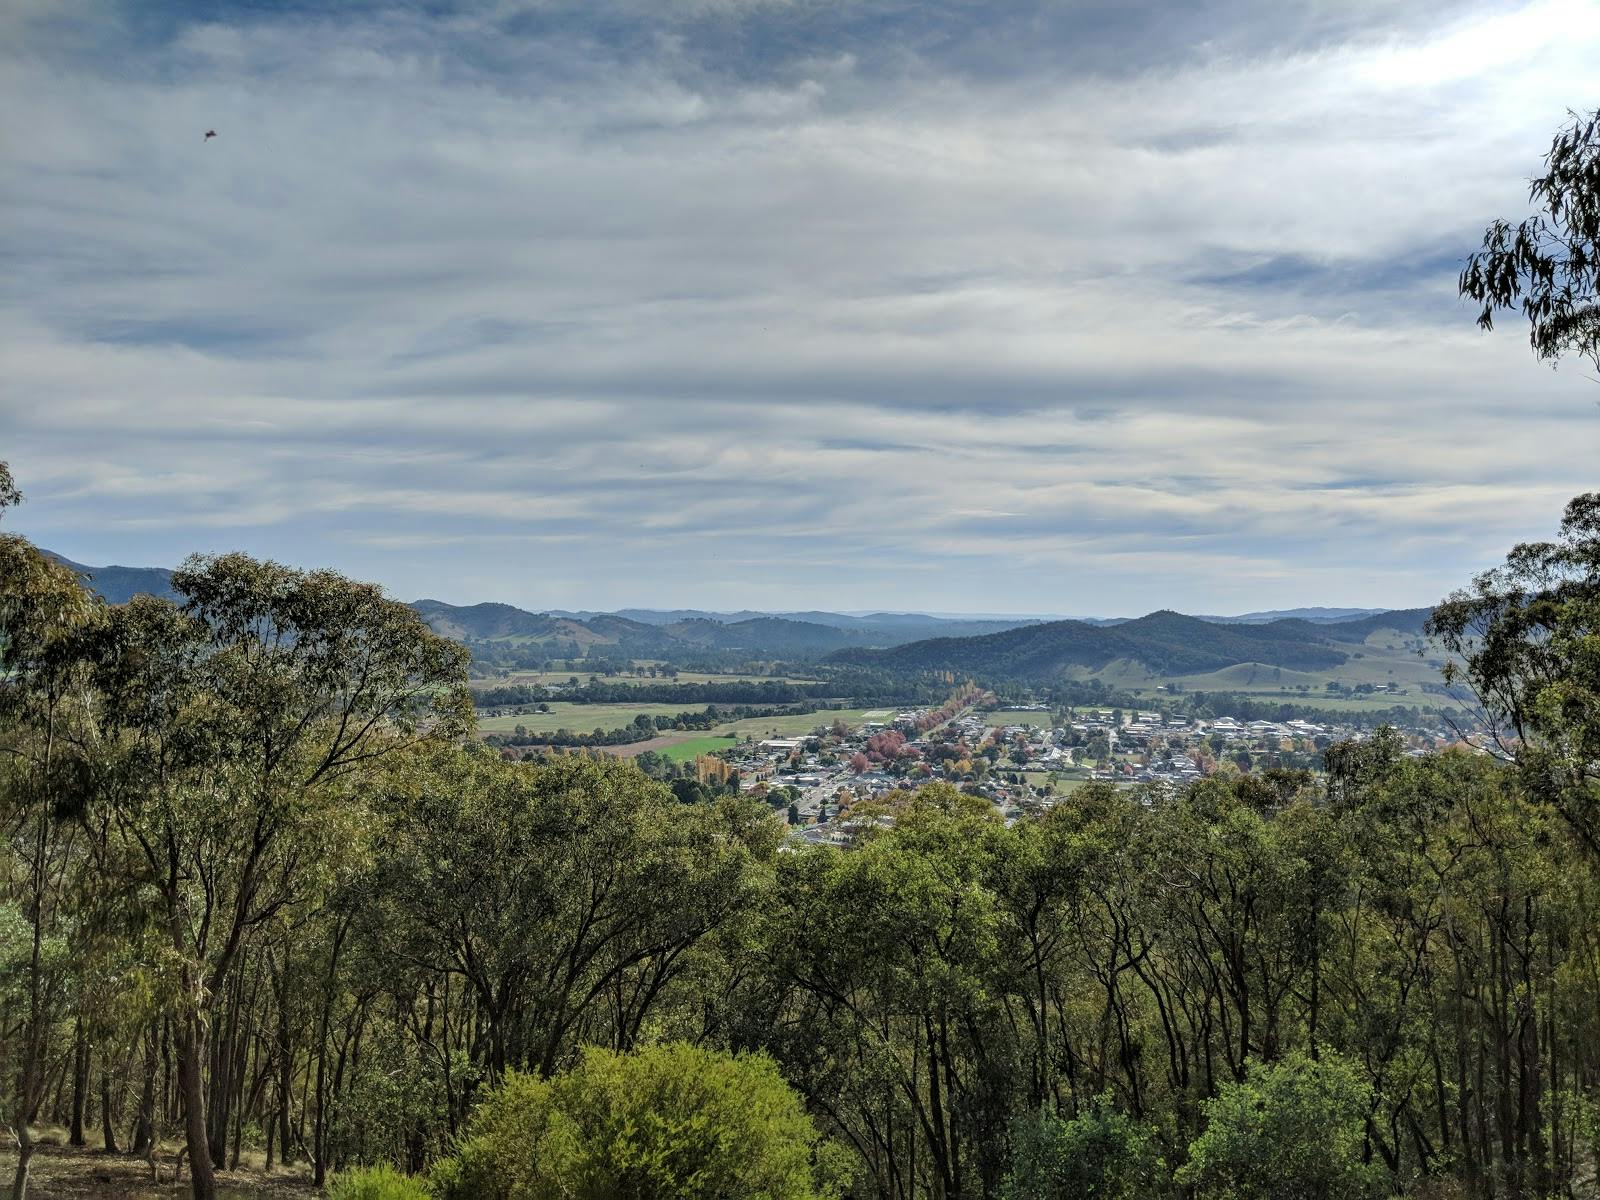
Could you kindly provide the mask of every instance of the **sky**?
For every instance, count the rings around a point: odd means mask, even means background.
[[[1527,181],[1567,111],[1600,108],[1600,0],[1489,4],[1358,0],[1008,0],[551,0],[314,4],[9,0],[0,24],[0,451],[29,499],[7,525],[79,562],[154,566],[231,549],[379,581],[398,596],[551,608],[669,607],[1071,613],[1232,612],[1303,605],[1408,606],[1434,602],[1523,540],[1552,534],[1565,500],[1600,483],[1600,385],[1580,363],[1540,366],[1515,320],[1483,335],[1454,291],[1459,268],[1492,219],[1527,214]]]

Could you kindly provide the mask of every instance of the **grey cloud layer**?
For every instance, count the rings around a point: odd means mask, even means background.
[[[0,68],[0,196],[5,204],[0,448],[31,492],[23,528],[85,561],[170,561],[187,550],[237,546],[377,577],[401,593],[575,607],[624,603],[1101,611],[1429,601],[1521,537],[1545,532],[1600,459],[1593,382],[1535,368],[1514,328],[1486,340],[1452,299],[1455,266],[1491,216],[1520,212],[1524,179],[1566,107],[1593,107],[1600,7],[1556,1],[1516,9],[1390,5],[982,7],[705,2],[695,4],[346,9],[341,17],[246,13],[197,25],[146,10],[16,8]]]

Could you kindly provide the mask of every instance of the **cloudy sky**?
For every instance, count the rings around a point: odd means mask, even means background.
[[[1557,521],[1563,500],[1600,483],[1600,386],[1578,365],[1539,367],[1514,323],[1486,337],[1454,295],[1455,273],[1491,218],[1525,214],[1527,179],[1567,110],[1600,107],[1600,0],[1486,4],[1363,0],[1007,0],[531,0],[297,5],[10,0],[0,17],[0,448],[30,498],[13,523],[39,543],[86,563],[173,564],[188,552],[236,549],[379,580],[399,595],[548,607],[672,606],[1094,613],[1427,603]]]

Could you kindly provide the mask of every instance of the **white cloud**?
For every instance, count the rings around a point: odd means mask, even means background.
[[[1067,71],[1020,49],[1014,78],[917,47],[780,37],[829,14],[803,5],[689,5],[659,29],[647,9],[593,29],[521,30],[517,10],[424,18],[409,10],[318,20],[241,16],[83,47],[50,21],[28,20],[0,66],[0,192],[6,205],[0,447],[31,495],[20,527],[80,561],[162,561],[232,545],[381,578],[401,593],[577,608],[629,603],[1087,611],[1426,602],[1556,518],[1563,498],[1591,484],[1600,432],[1590,380],[1537,370],[1513,328],[1483,339],[1453,298],[1454,268],[1490,218],[1520,212],[1526,177],[1566,107],[1592,106],[1600,8],[1558,1],[1296,37],[1298,9],[1275,9],[1284,36],[1144,53],[1119,27],[1086,31]],[[986,38],[1023,45],[1001,22]]]

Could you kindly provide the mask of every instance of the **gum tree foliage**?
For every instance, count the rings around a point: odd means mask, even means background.
[[[1455,592],[1434,611],[1429,628],[1460,661],[1449,669],[1469,682],[1498,733],[1501,752],[1517,763],[1531,788],[1560,811],[1591,853],[1600,858],[1600,666],[1600,493],[1587,493],[1569,502],[1555,539],[1516,545],[1502,566],[1480,575],[1469,588]]]
[[[384,961],[408,965],[434,979],[452,979],[467,992],[478,1013],[481,1064],[491,1082],[513,1069],[548,1075],[569,1061],[577,1040],[626,1049],[637,1043],[657,1002],[703,965],[698,950],[713,933],[758,907],[765,862],[776,852],[777,826],[764,806],[750,800],[681,805],[667,788],[615,757],[562,756],[533,770],[506,765],[495,755],[449,750],[407,763],[389,776],[384,803],[385,833],[372,870],[359,931]]]
[[[1569,352],[1600,365],[1600,113],[1576,116],[1557,132],[1544,159],[1545,171],[1530,182],[1529,199],[1542,211],[1515,224],[1500,219],[1487,228],[1481,249],[1469,258],[1459,279],[1459,293],[1480,305],[1478,325],[1490,330],[1497,310],[1520,311],[1529,324],[1531,347],[1539,358],[1553,363]]]
[[[15,484],[11,473],[7,464],[0,462],[0,518],[9,509],[20,503],[23,497]]]

